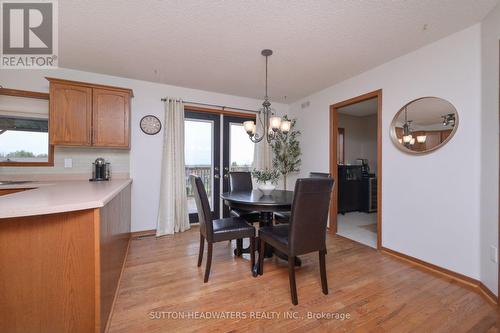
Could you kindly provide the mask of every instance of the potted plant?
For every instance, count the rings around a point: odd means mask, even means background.
[[[251,172],[256,181],[258,185],[258,189],[262,191],[265,195],[269,195],[276,187],[280,175],[278,171],[273,169],[269,170],[267,169],[262,170],[255,170]]]
[[[292,118],[291,123],[290,131],[286,134],[279,131],[277,136],[273,143],[271,144],[273,152],[273,168],[278,171],[279,174],[283,176],[284,190],[287,190],[287,175],[300,171],[301,159],[301,154],[300,143],[298,139],[300,132],[294,128],[297,120]],[[289,120],[286,115],[282,118],[285,120]]]

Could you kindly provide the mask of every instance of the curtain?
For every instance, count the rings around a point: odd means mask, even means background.
[[[187,200],[185,180],[184,134],[184,106],[182,100],[169,98],[166,98],[165,105],[164,128],[163,135],[164,135],[162,155],[160,198],[157,222],[157,229],[156,236],[160,236],[177,232],[182,232],[190,228],[187,206]]]
[[[254,158],[253,167],[258,170],[265,169],[272,169],[272,150],[265,137],[264,139],[255,145],[254,154]],[[257,114],[256,121],[257,129],[261,128],[262,121],[266,121],[266,119],[263,119],[263,115],[262,112]],[[265,132],[264,135],[268,135]]]

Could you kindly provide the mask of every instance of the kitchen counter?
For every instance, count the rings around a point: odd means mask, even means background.
[[[73,211],[97,208],[103,207],[133,181],[130,179],[112,179],[114,180],[99,182],[91,182],[87,180],[74,180],[31,182],[20,184],[4,185],[0,185],[0,190],[21,189],[28,189],[23,191],[11,194],[0,196],[0,219],[18,217],[50,214]]]

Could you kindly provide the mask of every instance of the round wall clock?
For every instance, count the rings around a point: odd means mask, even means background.
[[[140,121],[140,127],[142,131],[146,134],[150,135],[154,135],[158,133],[161,129],[161,123],[159,119],[155,116],[153,115],[145,115]]]

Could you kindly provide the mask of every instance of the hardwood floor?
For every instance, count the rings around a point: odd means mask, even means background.
[[[232,255],[232,249],[227,242],[214,244],[213,262],[209,283],[203,284],[204,263],[199,269],[197,263],[199,237],[198,227],[187,232],[157,239],[153,237],[134,239],[131,243],[118,297],[114,309],[109,332],[273,332],[497,332],[499,314],[496,308],[476,293],[455,283],[365,246],[338,236],[327,235],[328,253],[326,257],[329,291],[328,295],[322,295],[317,253],[301,257],[303,264],[296,272],[299,306],[293,306],[290,300],[287,264],[277,259],[266,259],[264,266],[264,276],[252,278],[248,257],[237,258]],[[345,320],[308,318],[308,312],[349,316]],[[191,319],[186,316],[195,312],[198,316],[233,315],[227,319]],[[265,314],[276,319],[264,319]],[[184,319],[178,318],[182,314],[186,315]]]

